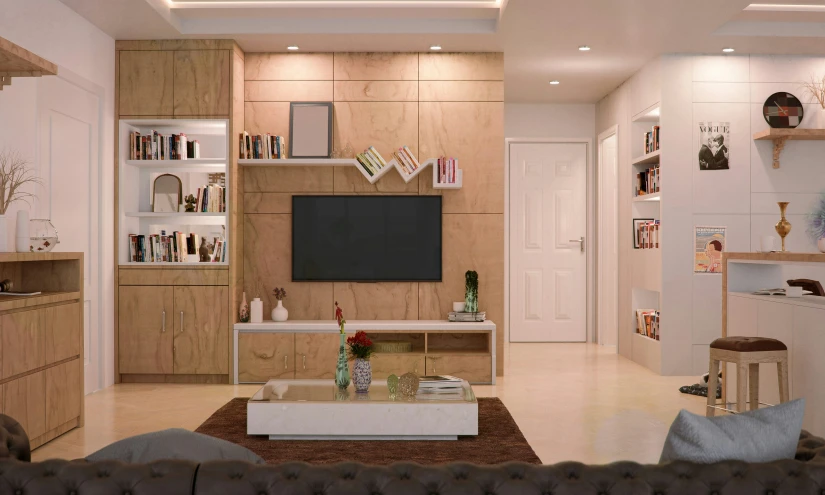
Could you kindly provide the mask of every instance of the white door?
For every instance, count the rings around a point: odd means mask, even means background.
[[[600,139],[598,174],[599,180],[598,209],[599,242],[598,251],[598,294],[597,298],[598,330],[598,344],[617,347],[618,341],[618,192],[618,136],[614,129],[610,135]]]
[[[99,267],[100,263],[99,240],[98,182],[100,145],[99,123],[100,97],[59,77],[42,77],[38,80],[39,146],[39,173],[44,185],[32,213],[32,218],[50,218],[58,232],[60,241],[55,251],[84,252],[84,370],[86,394],[100,389],[100,344],[101,336],[98,313],[100,301],[99,286]]]
[[[586,240],[586,180],[587,146],[583,143],[523,143],[510,146],[510,342],[586,342]]]

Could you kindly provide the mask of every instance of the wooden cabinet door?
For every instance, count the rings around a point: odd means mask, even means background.
[[[44,309],[45,351],[45,357],[47,365],[80,355],[82,334],[81,321],[81,307],[79,302],[51,307]]]
[[[46,370],[31,374],[3,384],[4,414],[11,416],[22,425],[31,441],[47,432],[46,424],[45,403],[46,398],[45,377]]]
[[[72,420],[79,418],[81,411],[81,402],[83,395],[83,387],[84,383],[82,375],[82,359],[74,359],[44,371],[45,377],[45,421],[47,430],[55,429]]]
[[[238,337],[238,379],[240,383],[264,383],[271,379],[291,379],[295,377],[295,334],[289,333],[240,333]]]
[[[120,51],[119,56],[119,86],[118,90],[119,112],[121,116],[173,116],[174,58],[173,52],[157,51]]]
[[[189,51],[174,51],[174,64],[175,68],[174,85],[174,116],[229,116],[230,98],[230,62],[231,50],[187,50]]]
[[[153,286],[121,286],[119,290],[118,311],[118,344],[119,372],[123,374],[169,374],[173,372],[174,296],[173,287]]]
[[[411,372],[421,375],[425,372],[425,360],[423,354],[389,353],[377,353],[372,355],[371,360],[372,376],[376,379],[386,379],[391,373],[400,376],[406,373]]]
[[[302,379],[331,379],[335,377],[336,366],[340,343],[340,334],[305,334],[297,333],[295,337],[295,378]]]
[[[0,319],[0,332],[2,332],[2,339],[0,339],[0,351],[2,355],[2,377],[8,378],[46,365],[45,350],[46,333],[43,327],[43,314],[45,310],[32,310],[2,315]]]
[[[492,367],[491,356],[482,354],[476,355],[453,355],[446,354],[435,356],[427,356],[426,361],[426,375],[452,375],[466,380],[471,383],[490,383],[492,380]]]
[[[190,286],[175,286],[174,291],[174,374],[228,374],[228,328],[229,324],[228,303],[228,287]]]

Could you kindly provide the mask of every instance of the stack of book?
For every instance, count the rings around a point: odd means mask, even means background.
[[[439,157],[436,164],[438,173],[437,174],[437,182],[441,184],[454,184],[457,180],[458,160],[454,158]]]
[[[415,156],[407,146],[403,146],[393,153],[393,156],[401,168],[408,176],[420,168],[420,164]]]
[[[642,222],[637,225],[637,233],[636,231],[638,249],[656,249],[660,247],[660,220],[653,220],[651,221]]]
[[[387,164],[379,152],[375,148],[374,146],[371,146],[363,152],[356,155],[356,159],[368,174],[371,177],[375,175],[380,170],[384,168]]]
[[[198,140],[188,141],[186,134],[166,135],[159,134],[157,131],[151,131],[151,134],[143,136],[138,132],[130,132],[130,141],[129,160],[184,160],[188,158],[200,158],[200,145]]]
[[[240,148],[240,159],[283,159],[288,158],[286,141],[284,137],[270,134],[262,135],[251,135],[245,131],[240,136],[239,140]]]
[[[650,309],[636,309],[637,325],[637,333],[656,340],[660,340],[660,313],[658,310]]]
[[[416,399],[431,400],[459,400],[463,399],[464,393],[461,379],[453,376],[445,375],[437,376],[424,376],[420,378],[418,391],[416,395]]]
[[[486,320],[486,312],[450,312],[448,316],[448,321],[453,322],[482,322]]]
[[[660,130],[660,126],[656,125],[652,126],[652,130],[644,133],[644,146],[645,154],[651,153],[655,151],[659,150]]]
[[[660,185],[659,166],[658,164],[641,172],[637,173],[637,182],[635,194],[639,196],[647,194],[654,194],[660,192]]]
[[[212,184],[198,189],[196,200],[196,212],[226,212],[226,187],[216,184]]]
[[[156,262],[182,263],[191,261],[195,262],[200,260],[199,255],[199,249],[202,243],[202,237],[193,233],[187,234],[177,231],[167,236],[163,230],[161,234],[138,235],[134,234],[129,234],[129,260],[136,263],[145,262]],[[213,242],[213,251],[210,255],[210,262],[226,262],[226,240],[215,238]]]

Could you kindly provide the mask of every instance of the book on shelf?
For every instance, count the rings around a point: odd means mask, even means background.
[[[162,230],[160,234],[129,234],[129,261],[133,263],[151,262],[156,263],[183,263],[191,261],[200,261],[199,250],[202,243],[202,238],[199,234],[175,231],[168,235]],[[226,262],[226,239],[215,238],[213,242],[214,249],[210,256],[210,262]]]
[[[399,149],[392,153],[396,161],[407,176],[411,174],[421,166],[417,159],[407,145],[398,148]]]
[[[660,311],[653,309],[636,309],[637,333],[656,340],[659,340],[660,332]]]
[[[644,153],[648,154],[659,150],[660,130],[660,126],[654,125],[650,131],[644,133]]]
[[[189,140],[185,133],[165,135],[153,130],[150,134],[144,135],[136,131],[130,133],[129,160],[182,160],[200,158],[199,140]]]
[[[637,173],[637,183],[635,189],[635,195],[636,197],[660,192],[660,169],[658,164],[643,171]]]
[[[438,170],[437,177],[437,183],[444,184],[454,184],[457,180],[458,160],[454,158],[442,157],[438,158],[436,165]]]
[[[422,376],[419,380],[419,390],[423,389],[442,390],[453,390],[457,388],[461,388],[462,379],[451,375],[431,375],[429,376]]]
[[[195,212],[207,212],[220,213],[226,211],[226,187],[216,184],[210,184],[197,189]]]
[[[638,223],[636,232],[638,249],[658,249],[660,246],[660,220],[652,220]]]
[[[288,158],[286,142],[284,137],[267,133],[267,134],[250,135],[246,130],[239,135],[239,147],[240,159],[283,159]]]
[[[486,312],[450,312],[448,316],[448,321],[453,322],[482,322],[486,320]]]
[[[387,163],[383,157],[374,146],[371,146],[364,151],[356,155],[356,159],[361,166],[367,173],[371,177],[377,173],[387,165]]]

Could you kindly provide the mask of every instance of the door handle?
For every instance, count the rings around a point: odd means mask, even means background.
[[[284,367],[286,371],[288,368],[288,355],[284,355]]]
[[[580,243],[580,251],[583,252],[585,251],[585,239],[584,237],[580,237],[580,239],[574,239],[569,241],[569,242],[574,243]]]
[[[165,333],[166,331],[166,312],[164,309],[162,312],[162,332]]]
[[[180,313],[180,321],[181,333],[185,332],[184,331],[184,313],[182,310]]]
[[[303,369],[306,370],[306,354],[303,354],[302,357],[303,365]]]

